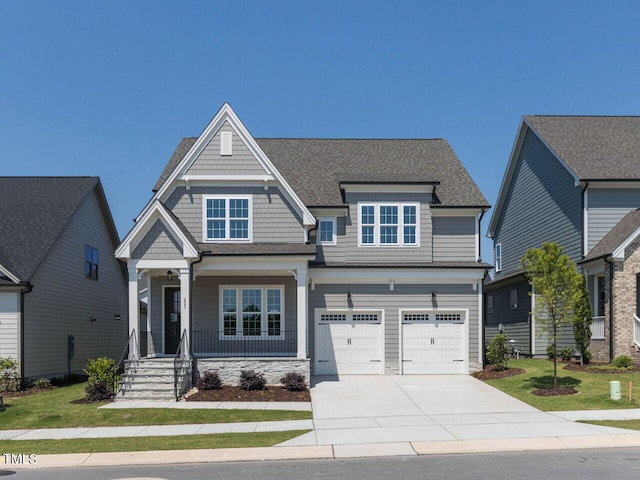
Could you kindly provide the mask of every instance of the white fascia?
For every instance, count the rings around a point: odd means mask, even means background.
[[[9,270],[7,268],[0,264],[0,272],[2,273],[12,281],[17,284],[20,283],[20,279],[16,276]]]
[[[628,246],[640,235],[640,228],[638,228],[612,253],[613,258],[618,259],[624,259],[625,255],[625,251]]]

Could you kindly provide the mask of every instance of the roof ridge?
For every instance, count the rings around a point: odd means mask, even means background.
[[[391,137],[387,138],[375,137],[359,137],[361,138],[353,137],[253,137],[257,140],[323,140],[334,141],[338,140],[357,141],[446,141],[446,139],[442,137],[438,137],[422,138],[418,137],[402,138]]]
[[[571,114],[531,114],[522,116],[526,118],[537,117],[545,117],[568,118],[640,118],[640,115],[595,115],[577,114],[579,115]]]

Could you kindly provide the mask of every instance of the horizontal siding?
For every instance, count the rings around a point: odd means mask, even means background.
[[[476,261],[476,221],[475,217],[432,217],[433,241],[433,261]]]
[[[0,292],[0,357],[11,357],[16,360],[19,360],[19,350],[18,341],[19,343],[18,329],[20,314],[19,309],[20,293],[16,292]]]
[[[580,260],[582,252],[581,237],[582,220],[581,189],[576,186],[572,176],[549,151],[534,133],[528,130],[516,166],[494,237],[494,245],[502,243],[502,271],[496,274],[497,279],[518,270],[520,261],[528,249],[540,247],[543,242],[557,242],[564,247],[564,252],[574,261]]]
[[[504,333],[507,337],[509,341],[514,340],[516,350],[522,355],[531,355],[531,341],[530,343],[531,334],[530,325],[528,321],[526,322],[520,322],[504,324]],[[500,333],[498,325],[487,325],[485,329],[485,344],[488,344],[494,337]]]
[[[640,189],[609,189],[589,188],[588,193],[588,208],[587,219],[588,249],[591,250],[626,214],[635,209],[640,207]]]
[[[135,259],[156,260],[179,259],[183,259],[182,250],[179,244],[173,239],[168,230],[164,225],[161,220],[157,220],[149,231],[134,250],[131,258]]]

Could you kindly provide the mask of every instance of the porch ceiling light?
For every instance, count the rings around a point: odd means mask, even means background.
[[[173,279],[173,272],[170,270],[168,270],[167,273],[167,279],[168,281],[172,281]]]

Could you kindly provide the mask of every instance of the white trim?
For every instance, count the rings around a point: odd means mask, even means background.
[[[253,195],[235,194],[220,195],[208,194],[202,196],[202,239],[203,243],[252,243],[253,237],[252,233],[253,221]],[[247,200],[248,206],[248,237],[235,239],[230,238],[230,209],[229,204],[231,199]],[[225,238],[217,239],[207,237],[207,202],[214,199],[221,199],[225,200]]]
[[[640,234],[640,227],[634,231],[630,236],[626,238],[622,244],[612,253],[612,256],[617,259],[625,259],[625,251],[629,246]]]
[[[588,225],[589,227],[588,218],[588,195],[589,189],[587,188],[584,192],[583,196],[584,200],[583,211],[583,256],[586,256],[589,250],[588,246],[589,244],[589,230]]]
[[[165,340],[166,332],[165,333],[166,327],[165,311],[166,299],[166,288],[174,288],[180,290],[181,300],[181,305],[180,318],[182,321],[182,292],[179,284],[162,284],[162,310],[161,308],[162,315],[161,319],[162,345],[162,355],[175,355],[176,352],[167,353],[165,350],[166,346]],[[181,332],[179,330],[179,337],[181,336]],[[159,352],[155,352],[156,354]]]
[[[479,280],[478,285],[478,353],[477,366],[478,364],[481,368],[483,364],[483,358],[484,344],[483,346],[484,331],[483,327],[485,324],[484,318],[483,303],[483,298],[484,294],[483,289],[483,282]],[[467,334],[470,339],[470,325],[469,325]],[[470,373],[470,365],[467,365],[467,374]],[[467,352],[469,349],[470,345],[467,345]]]
[[[397,194],[404,193],[412,193],[429,194],[434,192],[434,185],[430,184],[390,184],[386,183],[374,184],[364,184],[344,182],[340,182],[340,186],[347,192],[354,193],[393,193]]]
[[[189,261],[185,259],[186,260],[129,260],[128,264],[134,265],[138,270],[167,269],[176,270],[189,267]]]
[[[477,213],[474,219],[474,226],[475,232],[474,236],[475,242],[475,257],[477,261],[481,261],[480,250],[480,219],[481,213]]]
[[[286,329],[285,304],[285,286],[281,284],[275,284],[271,285],[265,284],[253,285],[221,284],[218,291],[219,307],[218,312],[219,340],[280,340],[285,338],[284,333]],[[242,306],[242,290],[251,290],[261,290],[261,306],[262,310],[260,313],[261,318],[260,327],[261,334],[259,336],[243,335]],[[281,304],[280,335],[268,335],[268,302],[267,290],[279,290],[281,296],[280,300]],[[223,290],[236,290],[236,335],[224,335]]]
[[[419,202],[357,202],[358,247],[396,247],[415,248],[420,247],[420,210],[421,206]],[[388,206],[397,207],[398,224],[383,224],[386,226],[397,226],[397,243],[383,243],[380,241],[381,223],[381,215],[380,211],[382,206]],[[373,226],[374,243],[362,243],[362,230],[364,226],[362,222],[362,208],[366,206],[372,206],[374,209],[374,225],[368,224],[365,226]],[[416,243],[404,243],[404,208],[412,206],[416,208],[416,224],[408,224],[408,226],[415,226],[415,231]]]
[[[266,181],[274,181],[275,177],[271,175],[205,175],[183,174],[185,175],[179,175],[175,180],[193,183],[209,184],[213,182],[227,182],[250,181],[254,181],[256,185],[261,185]]]
[[[320,245],[337,245],[337,221],[336,217],[318,217],[317,244]],[[332,224],[332,232],[333,232],[331,241],[322,241],[321,237],[322,233],[322,222],[328,222]]]
[[[4,266],[0,264],[0,272],[2,273],[15,283],[20,283],[20,279],[17,277],[5,267]]]
[[[536,329],[536,297],[534,289],[532,285],[530,294],[531,296],[531,313],[530,311],[531,319],[531,336],[530,334],[531,340],[531,355],[534,356],[536,355],[536,338],[538,333]]]
[[[502,250],[502,243],[500,242],[494,246],[494,268],[496,273],[502,271],[502,257],[503,259]],[[497,251],[498,253],[498,248],[500,250],[500,254],[498,257]]]

